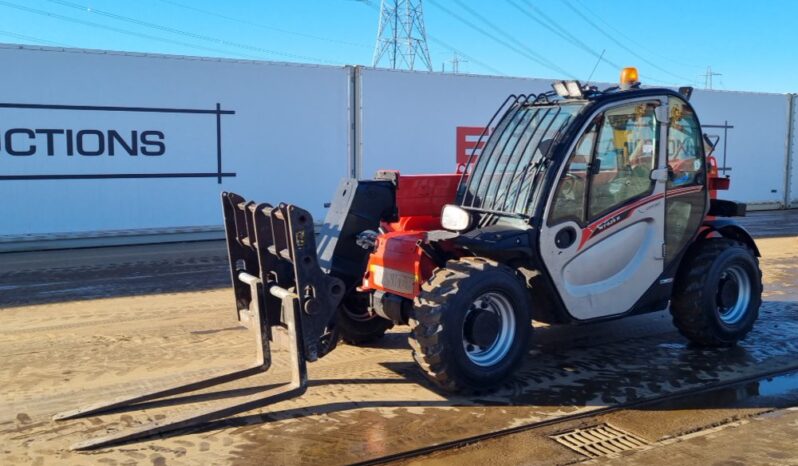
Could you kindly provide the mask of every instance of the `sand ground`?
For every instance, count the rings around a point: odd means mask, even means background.
[[[173,399],[166,403],[145,403],[144,408],[55,423],[51,415],[97,401],[200,377],[206,377],[247,365],[255,356],[251,334],[237,324],[230,290],[216,287],[224,269],[217,252],[199,254],[207,259],[175,265],[160,255],[135,261],[130,266],[108,264],[101,254],[83,264],[65,260],[45,269],[33,259],[29,265],[17,255],[15,271],[0,275],[0,289],[15,286],[15,277],[36,277],[45,282],[55,277],[67,284],[31,299],[21,296],[0,310],[0,464],[245,464],[350,463],[463,436],[597,408],[794,364],[798,353],[798,237],[759,239],[766,287],[762,317],[751,337],[738,347],[720,351],[691,349],[671,326],[669,316],[663,312],[618,321],[573,328],[539,328],[527,362],[516,377],[496,393],[475,397],[444,396],[432,389],[417,373],[405,341],[407,329],[399,326],[371,349],[343,346],[310,367],[311,387],[304,397],[252,411],[184,433],[88,453],[70,452],[69,444],[117,430],[246,395],[287,378],[285,353],[277,350],[274,368],[268,374]],[[90,282],[81,290],[82,274],[101,276],[127,268],[129,281],[148,279],[159,286],[143,287],[137,295],[102,298]],[[207,266],[216,279],[183,293],[172,284]]]

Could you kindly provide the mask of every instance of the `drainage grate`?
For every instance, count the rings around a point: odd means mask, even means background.
[[[576,429],[551,436],[557,442],[583,455],[593,458],[601,457],[643,447],[649,444],[645,440],[608,424],[603,424],[583,429]]]

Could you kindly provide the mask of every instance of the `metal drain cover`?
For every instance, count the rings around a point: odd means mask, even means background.
[[[580,429],[576,429],[551,436],[552,439],[574,451],[591,458],[595,458],[628,451],[646,446],[648,442],[639,437],[608,424],[602,424],[596,426]]]

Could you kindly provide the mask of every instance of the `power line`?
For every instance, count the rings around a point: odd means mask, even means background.
[[[569,0],[563,0],[563,3],[586,22],[603,35],[628,52],[649,65],[671,76],[689,83],[694,83],[694,80],[686,77],[675,74],[663,68],[648,60],[627,46],[612,35],[608,33],[580,11],[580,10],[572,5]]]
[[[520,48],[486,31],[482,28],[458,14],[441,5],[436,1],[429,1],[435,6],[454,18],[470,27],[472,29],[526,58],[539,64],[551,70],[569,77],[575,78],[572,74],[541,56],[527,47]],[[513,38],[490,23],[486,22],[493,28],[501,32],[501,34],[511,37],[514,42],[518,40]],[[477,13],[471,13],[479,17]],[[465,9],[470,10],[466,7]]]
[[[46,11],[15,4],[6,1],[0,0],[0,6],[4,6],[10,8],[50,18],[94,28],[101,29],[118,33],[181,46],[204,51],[210,51],[224,55],[230,54],[245,58],[258,59],[264,59],[261,57],[208,47],[193,44],[137,32],[93,22],[74,18]]]
[[[553,32],[598,58],[596,65],[591,72],[591,78],[597,66],[602,62],[606,63],[614,68],[616,71],[621,69],[621,66],[603,57],[606,51],[606,49],[600,54],[576,36],[572,34],[566,29],[560,25],[553,19],[544,13],[541,9],[536,7],[528,0],[522,0],[527,7],[535,11],[540,16],[549,22],[549,25],[531,15],[517,5],[511,0],[506,0],[520,10],[526,15]],[[642,77],[649,81],[669,84],[664,81],[657,79],[653,77],[641,74]]]
[[[216,44],[261,53],[274,55],[297,59],[334,64],[340,64],[338,63],[318,58],[279,51],[264,48],[196,33],[145,21],[118,14],[63,0],[47,0],[48,2],[79,10],[90,14],[94,14],[107,17],[115,20],[183,36]]]
[[[514,43],[528,53],[538,58],[538,62],[552,70],[564,74],[564,75],[573,77],[573,75],[555,63],[551,61],[519,40],[514,36],[505,31],[492,22],[487,20],[485,17],[466,5],[460,0],[454,0],[458,5],[473,16],[481,21],[495,31]]]
[[[621,30],[615,27],[586,5],[582,0],[575,0],[584,10],[588,12],[598,20],[611,29],[621,37],[631,42],[635,42],[635,40],[627,35]],[[700,65],[691,64],[682,62],[663,55],[655,50],[653,50],[639,43],[638,42],[638,47],[645,50],[650,53],[668,61],[684,66],[695,68],[700,68]]]
[[[352,42],[293,31],[287,30],[280,28],[235,17],[196,7],[172,0],[159,0],[160,2],[172,5],[181,8],[201,13],[207,15],[224,19],[230,21],[251,26],[262,29],[269,30],[285,34],[343,45],[370,48],[371,46],[367,44]]]
[[[588,53],[599,59],[599,62],[604,62],[612,66],[617,69],[621,67],[616,64],[603,57],[603,55],[593,49],[577,37],[572,34],[543,12],[532,4],[527,0],[523,0],[527,7],[533,10],[546,21],[544,21],[535,16],[512,0],[505,0],[511,5],[517,9],[526,16],[555,34]]]
[[[433,36],[428,34],[428,39],[448,49],[452,52],[457,54],[460,56],[467,58],[467,61],[474,63],[489,71],[490,71],[497,75],[502,76],[506,76],[505,73],[469,55],[441,40]]]
[[[66,47],[72,47],[72,45],[60,42],[47,40],[33,36],[25,35],[8,31],[0,30],[0,35],[17,39],[20,39],[44,45],[52,45]]]

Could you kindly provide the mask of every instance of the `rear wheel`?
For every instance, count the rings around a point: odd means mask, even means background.
[[[372,342],[380,338],[393,326],[392,322],[369,311],[369,295],[365,293],[359,293],[354,291],[343,299],[339,307],[336,322],[337,331],[344,342],[351,345],[359,345]]]
[[[742,243],[724,238],[711,238],[693,246],[681,267],[675,281],[671,309],[674,323],[681,333],[695,343],[707,346],[729,346],[744,338],[752,328],[758,316],[762,292],[761,273],[756,256]]]
[[[422,286],[422,290],[414,305],[414,317],[409,320],[412,332],[410,342],[415,360],[429,378],[439,386],[450,391],[487,389],[499,384],[515,370],[525,354],[531,329],[529,301],[525,287],[512,269],[489,260],[480,258],[467,258],[456,261],[450,261],[445,268],[437,269],[431,278]]]

